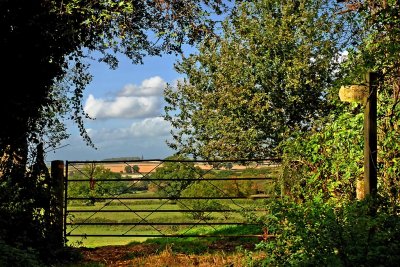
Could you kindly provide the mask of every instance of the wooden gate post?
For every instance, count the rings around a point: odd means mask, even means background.
[[[375,195],[377,192],[377,90],[379,78],[379,74],[374,72],[367,73],[367,81],[369,89],[368,96],[366,100],[364,116],[364,151],[364,191],[365,195]]]
[[[361,85],[342,86],[339,92],[340,101],[351,102],[360,102],[365,105],[364,114],[364,179],[357,181],[357,199],[363,199],[368,195],[377,195],[377,91],[379,83],[380,74],[375,72],[370,72],[366,74],[367,86]]]
[[[60,247],[63,247],[65,243],[64,234],[64,218],[63,212],[64,208],[63,206],[64,204],[64,162],[61,160],[56,160],[51,162],[51,173],[52,183],[54,187],[53,190],[55,200],[53,204],[53,209],[55,214],[54,229],[55,233],[54,234],[56,240],[54,240],[56,245]]]

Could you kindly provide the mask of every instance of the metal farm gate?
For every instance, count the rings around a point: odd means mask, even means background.
[[[64,182],[64,237],[68,240],[76,240],[80,238],[121,237],[136,239],[145,238],[164,237],[259,237],[263,234],[261,225],[257,220],[265,211],[262,204],[269,195],[268,191],[272,188],[274,179],[273,175],[274,167],[279,163],[279,159],[264,159],[261,160],[199,161],[189,160],[143,160],[121,161],[67,161]]]

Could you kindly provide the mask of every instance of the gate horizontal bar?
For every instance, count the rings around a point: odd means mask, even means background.
[[[161,200],[166,199],[171,200],[192,199],[212,199],[210,200],[217,199],[251,199],[255,198],[254,196],[244,197],[232,196],[229,196],[225,197],[180,197],[176,198],[170,197],[68,197],[67,200]],[[270,198],[270,196],[268,195],[263,195],[259,197],[257,198]]]
[[[155,222],[154,223],[148,222],[136,222],[138,223],[130,222],[123,222],[119,223],[115,222],[78,222],[76,223],[67,223],[67,225],[92,225],[90,226],[99,225],[97,226],[106,225],[111,225],[132,226],[138,226],[142,225],[147,226],[160,225],[158,226],[181,225],[233,225],[261,225],[259,224],[255,224],[239,222],[186,222],[178,222],[174,223],[174,222],[169,223]]]
[[[169,213],[180,212],[184,213],[187,212],[240,212],[259,211],[261,212],[268,211],[264,209],[260,210],[234,210],[230,209],[220,210],[163,210],[147,209],[137,210],[131,209],[133,210],[67,210],[68,213],[93,213],[91,212],[100,213],[129,213],[131,212],[135,213],[140,212],[145,212],[160,213],[165,212]]]
[[[263,159],[242,159],[210,160],[178,160],[170,159],[172,160],[166,159],[157,159],[135,160],[118,160],[96,161],[66,161],[69,165],[76,164],[101,163],[121,163],[148,162],[166,162],[199,163],[224,163],[229,162],[236,163],[255,162],[262,163],[266,165],[272,164],[278,162],[282,162],[282,158],[265,158]]]
[[[67,236],[76,237],[183,237],[181,238],[188,237],[209,237],[230,238],[245,238],[247,237],[262,238],[266,236],[262,235],[214,235],[212,234],[208,235],[202,234],[204,235],[184,234],[186,235],[174,234],[156,234],[152,235],[140,234],[127,234],[121,235],[101,234],[68,234],[67,232]]]
[[[258,177],[243,177],[237,178],[233,177],[231,178],[170,178],[172,179],[166,178],[136,178],[132,178],[110,179],[69,179],[68,182],[86,182],[90,181],[103,182],[108,182],[127,181],[240,181],[255,180],[259,180],[263,181],[267,180],[271,180],[275,179],[271,177],[266,177],[262,178]]]

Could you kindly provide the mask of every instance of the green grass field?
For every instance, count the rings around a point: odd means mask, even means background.
[[[246,193],[248,198],[238,199],[215,200],[214,209],[227,209],[231,210],[214,212],[207,211],[196,213],[185,213],[181,210],[207,209],[207,200],[179,200],[157,199],[159,195],[153,191],[138,191],[119,195],[119,197],[131,197],[138,198],[155,197],[156,199],[143,199],[131,200],[113,199],[89,204],[79,200],[68,201],[67,223],[107,223],[111,225],[68,225],[66,230],[67,234],[68,245],[78,246],[93,247],[108,245],[123,245],[133,242],[142,242],[152,237],[143,237],[143,235],[162,235],[217,232],[228,225],[203,225],[206,223],[245,223],[249,222],[249,215],[257,215],[252,217],[259,217],[266,212],[261,211],[253,212],[246,212],[246,210],[262,209],[265,200],[251,198],[249,194],[255,193]],[[255,188],[262,188],[268,192],[268,188],[271,188],[271,180],[263,180],[249,184],[245,181],[236,182],[232,181],[211,181],[211,188],[219,188],[221,196],[236,195],[239,191],[249,192]],[[230,171],[230,174],[236,177],[276,177],[279,169],[275,167],[261,169],[252,169],[236,171]],[[203,223],[202,225],[148,225],[153,223],[190,223],[194,224]],[[215,171],[206,177],[225,177],[227,171]],[[203,192],[195,191],[191,193],[198,196],[208,196]],[[93,237],[85,235],[121,235],[119,236]],[[136,223],[140,225],[112,225],[117,223]],[[254,234],[262,234],[260,226]],[[69,193],[78,192],[76,186],[74,191]],[[125,235],[142,235],[132,237]],[[69,234],[76,235],[82,236],[69,236]]]
[[[68,222],[101,223],[141,223],[145,222],[150,223],[180,223],[185,222],[189,223],[222,222],[245,222],[246,218],[244,212],[206,212],[207,217],[205,219],[193,218],[187,213],[180,212],[181,206],[176,203],[171,203],[167,201],[154,200],[145,202],[141,201],[130,201],[120,202],[116,200],[108,204],[104,202],[95,203],[95,206],[75,205],[68,206],[68,210],[78,210],[83,212],[70,212],[68,216]],[[186,225],[102,225],[69,225],[67,228],[67,234],[90,235],[90,234],[115,235],[144,235],[177,234],[187,234],[187,231],[201,231],[205,232],[214,231],[222,226],[214,226],[200,225],[198,226]],[[71,236],[67,237],[69,245],[79,246],[94,247],[106,245],[123,245],[132,242],[141,242],[149,238],[147,237],[85,237]],[[227,200],[220,201],[225,202],[225,206],[235,210],[240,210],[244,207],[251,209],[261,205],[262,201],[246,200],[237,200],[234,202]],[[127,212],[104,212],[102,211],[118,210]],[[177,212],[163,212],[163,210],[174,210]],[[84,212],[86,210],[92,210],[95,212]],[[152,210],[155,212],[141,211],[143,210]]]

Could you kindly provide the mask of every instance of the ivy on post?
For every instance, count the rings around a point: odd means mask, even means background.
[[[365,107],[364,112],[364,171],[363,188],[363,192],[357,192],[357,196],[361,199],[368,195],[376,195],[377,191],[377,92],[379,76],[378,73],[370,72],[366,74],[366,85],[359,85],[343,86],[340,88],[339,95],[341,101],[348,102],[359,102],[363,103]],[[357,186],[357,190],[361,190],[362,189]]]

